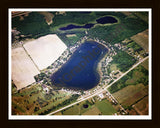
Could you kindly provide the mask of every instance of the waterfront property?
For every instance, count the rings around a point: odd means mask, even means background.
[[[82,45],[78,48],[67,62],[67,63],[62,66],[58,71],[51,76],[52,84],[57,86],[64,87],[72,88],[77,89],[87,90],[92,88],[98,84],[100,80],[100,76],[98,72],[97,71],[97,65],[99,61],[108,51],[108,49],[102,45],[94,41],[86,41],[85,43],[81,44]]]

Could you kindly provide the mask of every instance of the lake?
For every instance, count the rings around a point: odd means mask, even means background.
[[[81,26],[80,25],[76,25],[70,24],[65,27],[58,28],[61,30],[68,30],[80,28],[87,28],[85,29],[91,28],[96,24],[102,24],[115,23],[117,22],[117,19],[113,18],[115,17],[109,16],[104,16],[106,17],[102,17],[96,20],[97,23],[93,24],[93,23],[86,24]]]
[[[100,60],[108,51],[108,49],[102,45],[94,41],[86,41],[86,42],[80,45],[67,62],[56,72],[51,76],[51,80],[53,85],[60,87],[65,87],[73,89],[77,89],[86,90],[90,89],[94,87],[98,84],[100,80],[100,76],[98,72],[97,71],[97,65]]]
[[[100,18],[96,20],[97,22],[98,23],[103,24],[112,23],[116,23],[117,21],[118,20],[111,16],[106,16],[101,18]]]

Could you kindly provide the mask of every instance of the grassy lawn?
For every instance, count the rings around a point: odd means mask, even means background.
[[[105,98],[104,100],[100,101],[95,104],[96,107],[101,111],[102,115],[111,115],[115,113],[116,113],[116,111],[113,107],[111,103],[109,103],[109,100],[108,102]]]

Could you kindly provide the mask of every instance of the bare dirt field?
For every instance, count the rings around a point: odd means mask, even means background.
[[[133,108],[141,115],[148,115],[148,96],[142,99],[142,100],[135,104]]]
[[[131,39],[137,43],[147,52],[148,52],[149,43],[148,39],[149,41],[148,34],[148,29],[146,30],[131,37]]]
[[[33,83],[34,82],[35,82],[34,76],[40,73],[37,68],[36,68],[34,64],[26,53],[24,49],[22,47],[18,47],[20,48],[12,49],[12,79],[15,84],[17,88],[17,90],[18,90],[27,86]]]
[[[34,62],[37,66],[39,69],[40,70],[41,70],[48,67],[50,65],[61,56],[61,54],[65,51],[67,47],[59,38],[56,34],[49,34],[51,35],[44,36],[37,39],[33,41],[29,42],[25,44],[24,43],[24,47],[29,55],[30,55]]]

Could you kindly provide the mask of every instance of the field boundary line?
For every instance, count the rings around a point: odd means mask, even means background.
[[[132,70],[147,59],[150,57],[148,56],[144,58],[134,65],[127,71],[120,76],[119,78],[114,81],[109,85],[102,90],[101,89],[98,93],[97,91],[96,93],[91,95],[86,98],[83,99],[71,104],[66,106],[62,108],[52,112],[46,115],[51,115],[55,113],[59,112],[65,109],[77,104],[88,99],[93,97],[94,96],[98,95],[98,94],[103,92],[104,91],[105,91],[116,82],[124,76],[129,72]]]

